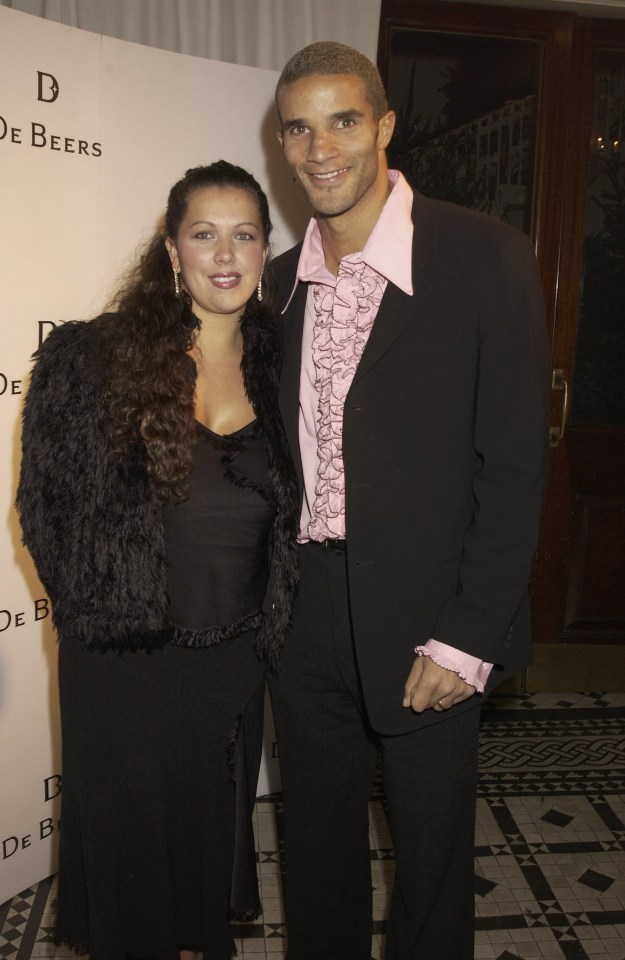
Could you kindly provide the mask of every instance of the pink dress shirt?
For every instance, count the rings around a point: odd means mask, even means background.
[[[400,172],[390,170],[389,175],[392,190],[362,252],[353,253],[341,259],[336,278],[325,267],[321,234],[315,217],[308,224],[298,264],[296,281],[309,283],[303,331],[300,388],[299,438],[304,480],[304,492],[299,541],[345,538],[345,496],[342,451],[343,408],[345,399],[377,313],[387,283],[391,282],[408,295],[413,295],[412,276],[412,191]],[[438,641],[430,640],[425,645],[416,647],[415,652],[432,658],[436,663],[458,674],[482,693],[492,665]]]

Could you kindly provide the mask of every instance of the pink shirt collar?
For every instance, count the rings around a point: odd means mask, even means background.
[[[412,212],[413,192],[402,174],[395,170],[388,170],[392,190],[362,252],[353,253],[343,259],[350,260],[361,260],[408,295],[413,295],[412,274],[412,245],[413,233]],[[316,218],[312,216],[306,231],[298,264],[295,284],[284,310],[288,307],[298,281],[323,283],[335,286],[335,278],[325,267],[321,234]]]

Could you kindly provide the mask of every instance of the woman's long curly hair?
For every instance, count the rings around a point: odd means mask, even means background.
[[[191,311],[191,299],[187,293],[176,294],[172,267],[165,243],[166,236],[175,241],[191,196],[195,191],[208,187],[245,189],[252,195],[258,207],[266,245],[272,228],[266,196],[253,176],[242,168],[221,160],[209,165],[192,168],[171,188],[162,229],[150,240],[135,267],[131,269],[110,305],[115,312],[109,315],[105,328],[110,367],[106,393],[112,450],[117,455],[143,447],[148,474],[160,501],[186,498],[188,491],[186,480],[192,464],[192,450],[197,438],[195,415],[196,366],[191,354],[201,321]],[[246,308],[246,317],[255,310],[255,298],[251,298]],[[265,303],[272,290],[266,290],[269,271],[264,280]]]

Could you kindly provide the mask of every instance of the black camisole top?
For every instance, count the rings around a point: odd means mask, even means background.
[[[165,507],[163,516],[165,553],[167,562],[170,606],[169,616],[174,628],[174,643],[200,647],[236,635],[259,624],[269,569],[269,540],[274,511],[269,490],[267,454],[255,422],[233,433],[222,437],[198,423],[198,440],[194,450],[194,462],[189,478],[189,496],[186,501],[173,503]]]

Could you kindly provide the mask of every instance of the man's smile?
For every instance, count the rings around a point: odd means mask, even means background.
[[[319,180],[328,182],[347,172],[350,167],[344,167],[339,169],[324,173],[309,172],[308,176],[315,180]]]

